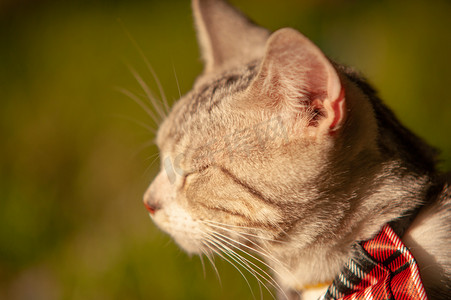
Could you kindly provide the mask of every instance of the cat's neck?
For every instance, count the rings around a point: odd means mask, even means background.
[[[434,150],[430,148],[420,139],[403,127],[390,111],[381,103],[372,90],[368,90],[366,95],[354,95],[354,98],[366,97],[366,114],[350,116],[347,132],[352,132],[349,138],[344,136],[337,146],[350,151],[338,151],[331,160],[337,163],[321,174],[322,178],[318,180],[318,188],[321,192],[313,203],[317,203],[318,209],[313,211],[311,218],[315,220],[323,220],[322,225],[312,221],[311,229],[308,218],[304,218],[297,228],[291,228],[289,244],[274,248],[274,256],[280,261],[287,262],[288,272],[282,268],[277,272],[283,274],[280,279],[283,285],[293,288],[325,282],[332,280],[344,264],[352,255],[352,246],[360,241],[367,240],[375,236],[385,224],[409,214],[415,214],[422,205],[435,199],[440,189],[434,165]],[[361,132],[353,122],[361,124],[371,111],[375,115],[374,124],[366,123],[367,128]],[[362,112],[362,101],[354,99],[354,103],[350,96],[348,103],[351,110]],[[374,136],[364,136],[371,126],[377,127],[374,131]],[[365,83],[353,78],[353,82],[361,90]],[[307,243],[302,242],[303,236],[315,237]],[[349,84],[348,88],[352,95],[353,84]],[[359,110],[351,105],[360,105]]]
[[[315,241],[302,248],[298,248],[298,243],[295,241],[296,237],[292,237],[291,242],[275,249],[273,253],[276,260],[287,262],[283,267],[274,263],[273,266],[277,272],[279,281],[284,288],[300,290],[304,287],[324,283],[331,282],[340,271],[344,265],[353,255],[353,245],[369,239],[375,236],[385,224],[391,222],[396,226],[399,222],[399,228],[394,230],[401,234],[411,221],[410,217],[402,218],[408,215],[416,215],[423,204],[434,200],[438,195],[439,188],[428,175],[419,176],[414,172],[410,172],[396,166],[385,166],[382,173],[374,174],[374,178],[367,180],[375,182],[373,193],[359,199],[359,204],[343,218],[335,220],[339,225],[326,224],[327,227],[331,228],[330,232],[319,235]],[[358,189],[359,182],[355,182],[356,189]]]

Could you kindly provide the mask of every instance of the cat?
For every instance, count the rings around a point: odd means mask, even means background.
[[[157,226],[171,235],[178,245],[189,253],[209,256],[215,253],[250,270],[263,282],[277,289],[278,299],[316,299],[331,291],[329,284],[362,253],[362,242],[374,239],[388,223],[416,259],[425,291],[430,299],[444,299],[451,295],[451,192],[449,176],[436,170],[437,151],[404,127],[381,101],[372,87],[354,70],[331,61],[310,40],[294,29],[285,28],[272,32],[255,24],[224,0],[193,0],[192,4],[197,33],[205,68],[190,91],[177,102],[158,130],[156,141],[159,148],[162,168],[144,195],[144,202]],[[272,275],[256,267],[243,256],[243,251],[259,254]]]

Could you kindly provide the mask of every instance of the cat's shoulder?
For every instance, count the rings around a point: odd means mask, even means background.
[[[436,199],[423,208],[413,222],[403,237],[403,241],[412,253],[417,261],[419,266],[422,279],[428,295],[432,299],[445,299],[451,291],[451,189],[451,182],[449,175]]]

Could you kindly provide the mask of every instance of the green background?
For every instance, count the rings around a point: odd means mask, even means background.
[[[153,135],[139,123],[155,127],[142,108],[117,90],[124,87],[140,96],[144,94],[128,67],[135,68],[157,95],[158,88],[141,55],[141,50],[158,75],[168,99],[172,102],[179,97],[175,72],[183,94],[187,92],[201,68],[191,17],[189,1],[52,1],[0,0],[0,299],[252,299],[252,294],[239,273],[219,258],[216,262],[221,275],[222,287],[211,266],[207,265],[205,277],[198,257],[188,257],[152,224],[141,202],[143,193],[159,167],[155,147],[151,145]],[[406,125],[442,151],[442,169],[451,169],[450,121],[451,117],[451,36],[451,5],[449,1],[343,1],[235,0],[234,3],[259,23],[273,30],[286,26],[295,27],[313,40],[332,58],[361,70],[379,90],[382,97]],[[250,280],[257,298],[259,293],[255,280]]]

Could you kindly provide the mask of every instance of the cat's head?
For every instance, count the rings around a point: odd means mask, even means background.
[[[205,67],[191,91],[177,102],[159,130],[157,139],[161,160],[161,170],[145,194],[144,201],[157,225],[172,236],[180,246],[190,253],[201,253],[211,249],[223,250],[239,245],[253,247],[257,244],[270,243],[290,238],[286,234],[296,231],[296,238],[306,244],[336,225],[325,220],[330,213],[338,220],[350,204],[330,197],[325,192],[333,194],[340,184],[348,162],[356,158],[363,148],[370,148],[374,142],[369,133],[374,130],[374,121],[368,104],[359,104],[362,114],[351,113],[355,106],[351,98],[359,93],[312,42],[295,30],[286,28],[272,33],[254,24],[225,2],[217,0],[193,0],[193,7],[198,35]],[[361,139],[350,139],[351,135],[361,135]],[[343,163],[331,165],[331,161]]]

